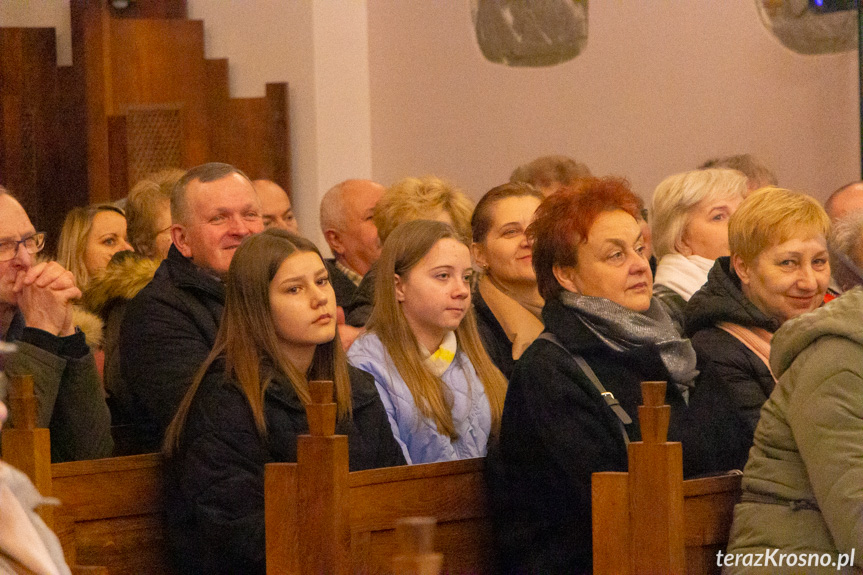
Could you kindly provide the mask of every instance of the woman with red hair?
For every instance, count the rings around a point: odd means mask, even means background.
[[[502,571],[518,573],[579,573],[591,571],[591,473],[627,470],[627,442],[641,440],[636,406],[641,403],[640,381],[667,380],[666,402],[671,405],[670,440],[679,440],[686,406],[685,395],[697,376],[695,354],[689,341],[681,338],[663,307],[652,296],[652,277],[638,220],[638,200],[624,179],[591,178],[549,197],[540,205],[529,229],[539,290],[545,301],[542,313],[545,331],[516,362],[505,402],[498,445],[489,448],[488,469]]]

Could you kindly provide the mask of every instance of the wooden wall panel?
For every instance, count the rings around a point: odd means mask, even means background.
[[[182,157],[185,166],[193,166],[210,160],[211,154],[208,133],[209,121],[203,51],[203,26],[201,21],[173,20],[112,20],[110,35],[110,76],[108,80],[110,95],[105,111],[110,115],[122,115],[135,106],[162,104],[179,107],[182,111],[183,146]]]
[[[70,146],[70,137],[75,135],[61,129],[61,112],[68,113],[70,109],[59,105],[57,60],[54,28],[0,28],[0,162],[0,183],[9,188],[20,199],[36,228],[49,232],[49,248],[54,244],[66,212],[76,199],[86,198],[86,182],[81,182],[80,173],[72,173],[66,168],[75,164],[64,157]]]
[[[121,126],[117,119],[148,107],[172,107],[180,110],[182,119],[182,167],[186,168],[209,161],[222,161],[235,164],[251,176],[273,179],[290,192],[290,159],[288,129],[287,84],[268,84],[265,98],[230,100],[227,60],[204,60],[203,22],[184,20],[185,0],[139,0],[134,8],[121,13],[97,0],[72,0],[73,56],[86,89],[88,168],[91,202],[123,198],[134,183],[140,158],[127,146],[124,150],[117,132]],[[126,136],[133,137],[133,129],[127,118]],[[123,186],[124,171],[129,181]]]

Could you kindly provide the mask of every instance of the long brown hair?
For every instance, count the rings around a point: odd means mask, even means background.
[[[313,252],[320,256],[320,252],[312,242],[283,230],[272,228],[244,240],[232,259],[226,279],[226,302],[213,350],[196,374],[191,385],[166,433],[163,449],[169,453],[177,448],[187,415],[196,393],[209,367],[220,356],[225,356],[227,377],[235,382],[249,403],[258,430],[262,437],[266,437],[266,424],[263,411],[265,390],[273,383],[272,375],[261,371],[262,360],[269,360],[277,370],[285,375],[303,404],[310,402],[308,379],[333,379],[338,418],[343,420],[351,417],[351,393],[346,356],[342,348],[337,331],[332,342],[317,345],[308,374],[301,373],[282,352],[273,322],[269,294],[269,287],[279,268],[288,257],[301,252]]]
[[[426,220],[416,220],[401,225],[391,232],[384,244],[378,267],[375,289],[375,304],[366,328],[379,337],[412,395],[420,413],[434,421],[439,432],[457,440],[457,435],[452,418],[452,398],[443,381],[426,368],[419,342],[409,326],[395,293],[395,274],[405,277],[440,240],[449,238],[464,243],[465,239],[448,224]],[[455,332],[459,348],[464,351],[477,373],[489,401],[492,418],[492,430],[496,433],[499,428],[507,384],[506,380],[491,360],[483,347],[478,333],[473,309],[469,308]]]

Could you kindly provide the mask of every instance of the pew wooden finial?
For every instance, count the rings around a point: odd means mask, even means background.
[[[311,403],[306,406],[306,411],[310,435],[315,436],[331,436],[335,433],[336,415],[336,405],[333,400],[333,391],[334,385],[332,381],[322,381],[316,380],[309,382],[309,389],[311,397]]]
[[[44,496],[52,496],[50,433],[47,429],[36,428],[36,402],[32,375],[16,375],[11,378],[8,398],[9,408],[9,421],[2,434],[2,451],[4,461],[25,473]],[[53,527],[54,523],[53,507],[43,506],[38,509],[38,513],[49,527]]]
[[[670,418],[670,406],[665,405],[665,397],[667,382],[663,381],[646,381],[642,384],[642,391],[643,405],[638,407],[642,442],[652,444],[661,444],[666,442]]]
[[[348,511],[348,448],[347,437],[334,435],[336,422],[336,405],[333,401],[333,381],[311,381],[310,386],[311,403],[305,405],[310,433],[299,437],[297,448],[297,488],[298,508],[304,511],[297,516],[298,531],[308,535],[299,542],[300,572],[309,575],[322,573],[347,575],[351,572],[350,555],[345,553],[329,553],[330,549],[350,549],[350,533]]]
[[[393,559],[393,575],[439,575],[443,561],[443,554],[434,552],[434,535],[436,520],[432,517],[407,517],[399,520],[396,526],[396,536],[399,552]]]
[[[11,378],[8,397],[9,417],[7,427],[17,429],[21,429],[32,430],[36,428],[36,422],[37,406],[34,391],[34,382],[31,375],[16,375]]]

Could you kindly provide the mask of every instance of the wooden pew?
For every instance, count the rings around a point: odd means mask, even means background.
[[[629,444],[629,471],[625,473],[613,472],[594,473],[592,479],[593,546],[594,574],[634,575],[642,573],[693,574],[719,573],[716,558],[717,551],[726,547],[734,507],[740,495],[741,476],[739,472],[725,475],[683,481],[681,443],[666,441],[671,407],[664,405],[666,382],[644,382],[642,386],[644,405],[638,408],[643,441]]]
[[[428,516],[437,518],[437,547],[444,555],[443,573],[487,573],[492,571],[492,544],[483,473],[484,459],[478,459],[352,472],[348,471],[347,437],[334,435],[336,406],[332,401],[332,385],[328,382],[311,382],[313,403],[307,406],[310,435],[298,438],[298,463],[272,463],[266,465],[265,480],[267,573],[272,574],[316,574],[391,573],[392,557],[396,554],[395,531],[399,519],[408,516]]]
[[[398,554],[393,559],[393,575],[439,575],[443,562],[443,554],[434,552],[434,543],[435,519],[430,517],[407,517],[398,521],[396,527],[396,536],[398,543]]]
[[[55,497],[62,502],[59,508],[42,507],[40,514],[55,531],[60,539],[68,565],[75,565],[78,573],[99,573],[99,569],[83,567],[91,565],[105,567],[110,574],[161,574],[173,572],[168,559],[162,524],[162,463],[160,454],[149,454],[84,461],[50,464],[50,432],[45,429],[35,429],[35,402],[32,379],[28,377],[14,378],[10,390],[10,429],[4,428],[2,435],[4,460],[25,472],[43,495]]]

